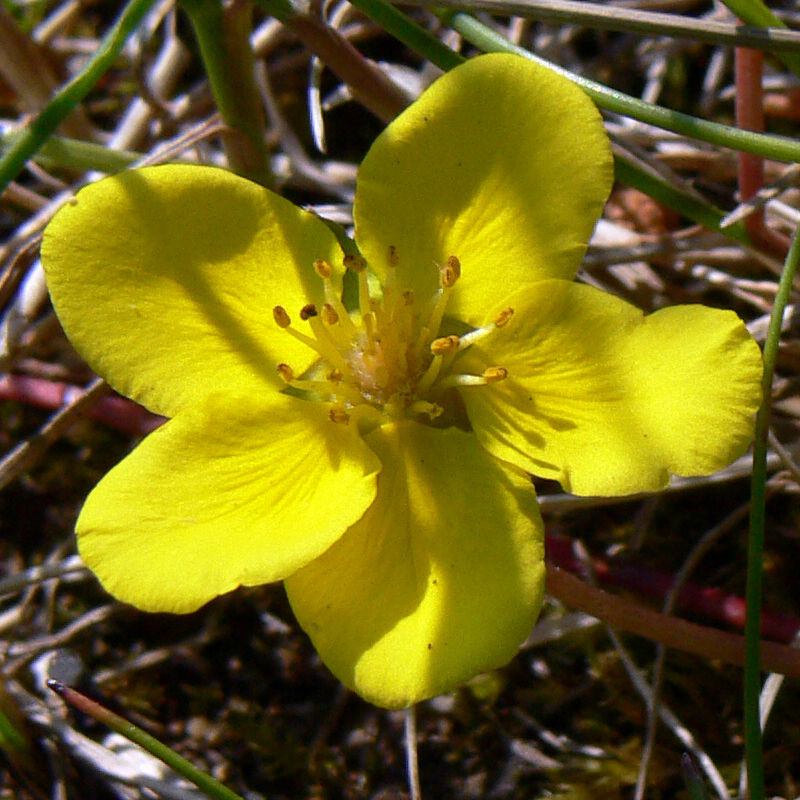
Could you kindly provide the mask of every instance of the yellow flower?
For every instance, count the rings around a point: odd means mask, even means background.
[[[612,161],[599,114],[581,92],[561,77],[514,55],[479,56],[442,77],[377,139],[361,167],[354,211],[359,254],[345,257],[330,226],[271,192],[220,169],[174,165],[133,171],[88,186],[47,227],[42,254],[56,311],[75,347],[116,390],[171,418],[107,475],[89,496],[76,525],[81,555],[112,594],[144,610],[187,612],[236,587],[283,580],[297,617],[333,674],[374,704],[398,708],[449,690],[478,673],[507,663],[536,620],[543,592],[543,529],[529,473],[559,480],[566,490],[587,494],[624,494],[664,487],[670,474],[706,474],[723,466],[746,450],[759,397],[760,352],[734,313],[694,306],[668,308],[648,316],[617,298],[572,281],[612,181]]]

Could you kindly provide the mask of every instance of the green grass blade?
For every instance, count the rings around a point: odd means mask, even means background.
[[[691,17],[679,14],[654,12],[577,0],[443,0],[405,0],[410,4],[430,8],[445,8],[472,13],[483,11],[504,16],[513,15],[558,24],[582,25],[595,30],[621,31],[650,36],[665,36],[725,46],[743,46],[775,53],[800,53],[800,34],[783,27],[760,27]]]
[[[635,98],[591,80],[574,74],[514,44],[506,38],[469,15],[460,12],[440,11],[439,16],[472,44],[485,52],[514,52],[537,62],[570,79],[584,90],[601,109],[625,115],[657,127],[720,146],[764,156],[780,161],[793,162],[800,160],[800,143],[787,137],[752,132],[705,120],[658,106]]]
[[[80,73],[59,90],[48,104],[15,139],[13,143],[0,159],[0,194],[22,170],[27,160],[36,153],[73,109],[82,101],[113,64],[128,38],[155,0],[131,0],[104,39],[99,48]]]
[[[785,262],[773,308],[764,349],[764,373],[762,381],[763,402],[757,416],[754,446],[747,572],[745,637],[746,659],[744,679],[745,741],[749,794],[750,800],[763,800],[765,793],[759,700],[761,688],[760,642],[761,633],[762,579],[766,504],[767,456],[772,382],[777,358],[783,317],[791,296],[794,280],[800,260],[800,231],[795,236]]]
[[[673,184],[653,170],[649,169],[621,148],[614,146],[615,170],[617,178],[626,185],[639,190],[691,220],[709,229],[720,233],[742,244],[751,244],[745,225],[741,222],[722,228],[721,223],[726,215],[708,201]]]
[[[243,800],[243,798],[197,767],[146,732],[77,691],[50,678],[47,682],[48,687],[70,704],[141,747],[193,783],[207,795],[215,800]]]

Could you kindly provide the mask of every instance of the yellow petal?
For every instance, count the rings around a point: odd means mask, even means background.
[[[480,673],[508,663],[536,621],[543,593],[543,528],[534,492],[527,477],[505,468],[483,451],[473,436],[455,429],[439,430],[409,422],[380,428],[365,438],[383,463],[376,500],[362,518],[327,552],[285,581],[288,595],[297,616],[327,666],[343,682],[373,704],[399,709],[451,689]]]
[[[723,467],[745,452],[753,434],[753,418],[760,402],[761,358],[759,349],[735,313],[697,305],[668,307],[646,317],[638,309],[611,295],[586,286],[559,281],[547,281],[509,297],[506,304],[516,311],[508,324],[472,348],[457,363],[459,370],[480,374],[488,365],[506,367],[508,379],[487,386],[462,389],[462,395],[478,438],[492,453],[534,474],[558,480],[567,491],[587,495],[623,495],[665,487],[670,475],[707,475]]]
[[[491,54],[473,58],[441,77],[378,137],[360,167],[354,211],[357,241],[375,271],[385,279],[390,244],[397,248],[399,283],[426,298],[437,288],[437,264],[444,265],[452,254],[462,262],[462,274],[448,312],[474,325],[513,288],[547,278],[573,278],[585,250],[586,244],[610,190],[613,177],[612,158],[600,115],[586,95],[569,81],[518,55]]]
[[[317,257],[340,263],[341,254],[334,237],[324,223],[271,192],[226,171],[209,167],[169,165],[126,172],[90,185],[58,213],[45,232],[41,253],[55,309],[70,339],[91,366],[117,390],[161,414],[170,416],[219,389],[244,396],[278,384],[275,363],[288,362],[299,372],[314,359],[311,351],[278,328],[272,317],[272,307],[280,303],[293,315],[307,302],[322,300],[322,284],[311,266]]]
[[[150,436],[104,477],[88,498],[77,523],[80,554],[108,590],[118,598],[147,611],[191,612],[214,597],[242,585],[256,585],[282,579],[327,549],[362,514],[374,498],[379,461],[352,427],[331,422],[326,405],[270,393],[269,401],[256,404],[215,395],[181,413]]]

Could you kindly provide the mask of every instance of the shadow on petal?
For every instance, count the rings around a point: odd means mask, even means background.
[[[327,552],[285,582],[296,615],[325,662],[338,678],[376,705],[398,708],[452,689],[477,674],[500,666],[510,660],[536,620],[543,591],[543,534],[535,494],[528,477],[505,468],[481,449],[472,435],[454,429],[438,430],[412,423],[385,426],[366,438],[385,466],[378,480],[378,497],[361,519]]]

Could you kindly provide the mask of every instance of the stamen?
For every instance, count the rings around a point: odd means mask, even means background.
[[[358,273],[360,273],[364,271],[366,267],[366,260],[362,257],[356,254],[346,254],[343,259],[344,266],[349,270]]]
[[[278,364],[277,371],[284,382],[291,387],[305,392],[314,393],[327,397],[336,398],[338,401],[356,405],[364,402],[364,398],[358,390],[351,386],[333,382],[300,378],[296,378],[291,367],[286,364]]]
[[[476,329],[461,336],[461,341],[459,351],[463,350],[492,333],[499,328],[504,327],[514,314],[513,308],[507,308],[499,314],[495,321],[481,328]]]
[[[499,366],[493,366],[488,368],[484,371],[483,376],[488,383],[492,383],[499,382],[506,379],[508,376],[508,371],[506,368]]]
[[[336,408],[332,408],[329,413],[329,417],[332,422],[345,425],[349,424],[350,418],[349,414],[343,409]]]
[[[433,359],[416,385],[415,390],[416,394],[422,394],[428,390],[437,379],[442,368],[444,359],[442,355],[435,355]]]
[[[493,366],[486,369],[482,375],[460,374],[452,374],[443,379],[438,385],[440,390],[456,387],[467,387],[482,386],[502,381],[507,378],[508,372],[506,368],[497,366]]]
[[[411,340],[413,332],[414,314],[413,308],[415,296],[413,290],[407,290],[402,293],[394,319],[394,324],[398,340],[407,343]]]
[[[350,318],[347,310],[342,302],[332,281],[333,268],[327,261],[319,259],[314,262],[315,271],[322,279],[324,284],[326,305],[334,310],[343,330],[343,336],[338,337],[343,345],[346,339],[352,339],[357,333],[357,329]],[[323,317],[325,311],[323,306]],[[333,322],[328,324],[337,324]]]
[[[447,353],[455,353],[459,348],[460,340],[458,336],[454,335],[438,338],[433,341],[430,346],[430,350],[433,355],[443,355]]]
[[[372,316],[372,306],[366,270],[358,273],[359,285],[359,310],[363,320]]]
[[[336,325],[339,321],[339,315],[332,305],[329,303],[324,303],[322,310],[322,318],[326,325],[331,326]]]
[[[306,318],[316,339],[318,352],[320,352],[331,367],[335,368],[352,377],[352,373],[339,348],[339,344],[332,334],[333,329],[325,324],[322,318],[317,315],[316,308],[312,305],[314,313]]]
[[[448,258],[447,266],[440,268],[440,285],[444,288],[451,289],[461,275],[461,267],[459,259],[451,254]]]
[[[501,328],[510,320],[514,313],[514,308],[508,307],[501,312],[495,320],[494,323],[496,327]]]
[[[437,404],[426,401],[419,400],[414,402],[410,408],[410,412],[418,414],[425,414],[432,420],[436,419],[443,413],[444,409]]]
[[[291,318],[283,307],[278,305],[273,308],[273,317],[278,326],[284,329],[288,328],[291,324]]]
[[[300,313],[301,318],[309,322],[317,338],[310,337],[296,330],[291,324],[291,320],[288,314],[282,306],[275,306],[273,310],[273,316],[277,324],[289,334],[318,354],[332,365],[350,374],[349,369],[338,350],[335,342],[326,330],[317,316],[316,307],[312,304],[305,305]]]
[[[320,355],[324,357],[324,353],[320,349],[317,342],[313,339],[299,332],[291,326],[291,320],[288,314],[282,306],[275,306],[273,310],[273,316],[276,323],[289,334],[299,341],[305,344]]]
[[[458,279],[461,268],[460,262],[456,256],[449,256],[447,265],[440,269],[440,288],[434,298],[427,322],[422,328],[414,348],[415,356],[419,356],[439,330],[448,303],[450,291]]]
[[[314,263],[314,268],[317,273],[323,280],[327,280],[331,278],[333,270],[330,264],[323,259],[317,259]]]

